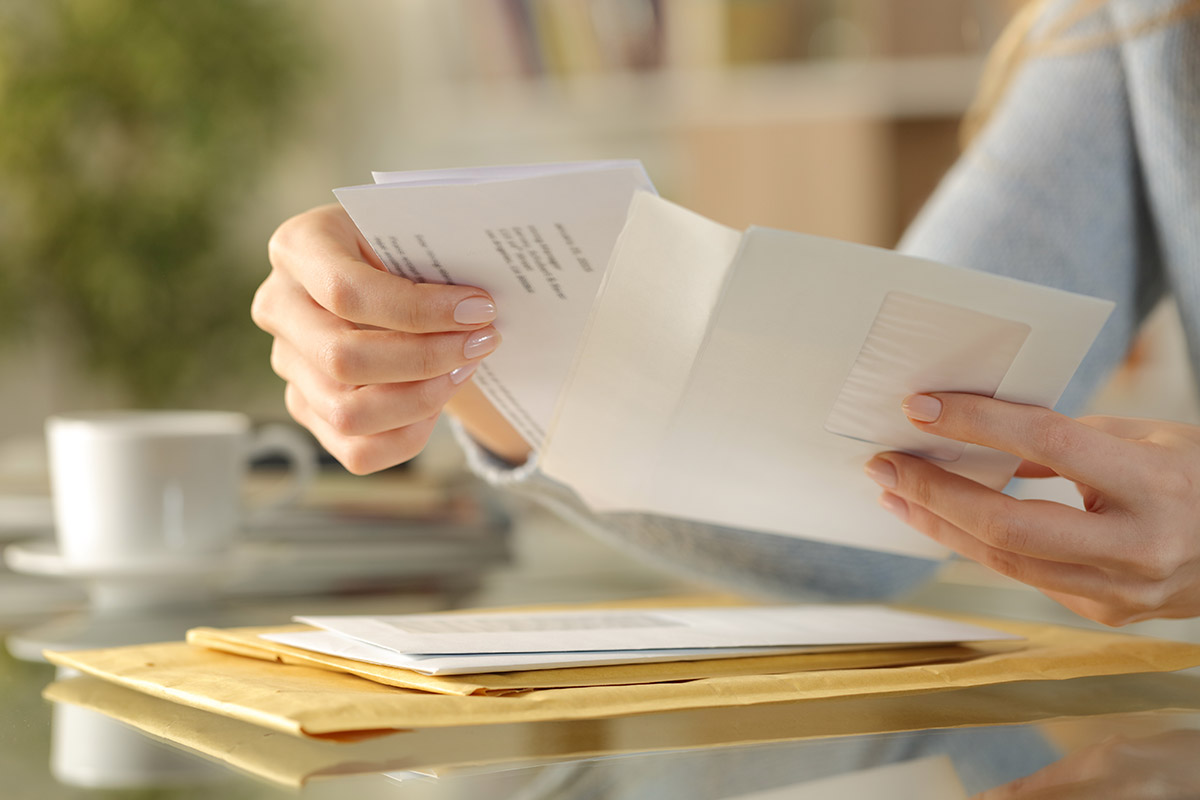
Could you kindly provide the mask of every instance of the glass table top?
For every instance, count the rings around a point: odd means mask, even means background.
[[[85,676],[57,677],[54,668],[5,656],[0,661],[0,758],[7,797],[51,798],[84,796],[178,798],[210,797],[579,798],[960,798],[991,790],[987,797],[1200,797],[1200,679],[1186,675],[1143,675],[1018,684],[893,697],[856,698],[663,713],[611,719],[448,728],[402,732],[350,742],[303,739],[151,697]],[[56,703],[43,698],[43,688],[52,683]]]
[[[301,605],[308,613],[400,613],[456,606],[588,601],[680,594],[693,589],[623,559],[576,533],[566,536],[537,514],[517,519],[514,558],[474,584],[435,588],[406,584],[396,593],[374,586],[367,593],[245,596],[181,610],[127,608],[100,613],[48,602],[43,614],[0,615],[6,648],[0,655],[0,793],[3,798],[279,798],[586,798],[590,800],[636,798],[933,798],[1200,797],[1200,676],[1193,672],[1029,682],[897,696],[853,697],[690,710],[606,719],[425,729],[377,735],[352,742],[301,738],[162,700],[84,676],[68,676],[38,658],[40,647],[70,644],[91,647],[180,639],[188,627],[281,624]],[[1039,595],[951,571],[910,601],[917,605],[1069,624]],[[0,589],[20,593],[22,576],[0,571]],[[38,603],[51,583],[29,584]],[[1182,628],[1143,631],[1174,639]]]

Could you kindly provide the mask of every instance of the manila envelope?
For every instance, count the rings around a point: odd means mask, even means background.
[[[45,689],[46,698],[99,712],[153,736],[277,783],[298,788],[311,780],[345,775],[403,770],[441,776],[466,771],[489,771],[554,761],[687,750],[711,749],[922,730],[1022,724],[1102,717],[1114,720],[1162,719],[1165,712],[1200,713],[1200,679],[1183,675],[1138,674],[1058,681],[1032,681],[916,695],[837,697],[805,701],[801,714],[793,704],[781,703],[731,708],[699,709],[617,718],[438,728],[379,736],[355,743],[289,736],[240,720],[190,708],[88,676],[59,680]]]
[[[839,697],[910,694],[1023,681],[1058,680],[1090,676],[1172,671],[1200,666],[1200,645],[1060,626],[981,619],[968,620],[1022,636],[1027,640],[1022,649],[991,653],[966,661],[852,669],[824,669],[771,674],[728,675],[670,682],[538,689],[509,695],[448,695],[395,687],[321,668],[271,662],[196,647],[182,642],[45,654],[51,662],[162,698],[298,736],[369,735],[402,729],[604,718],[676,710],[796,702]]]

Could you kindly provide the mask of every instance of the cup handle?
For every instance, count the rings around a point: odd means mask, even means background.
[[[253,434],[247,453],[247,461],[269,456],[283,456],[289,463],[290,476],[286,484],[271,496],[247,509],[247,517],[252,520],[259,520],[282,508],[293,505],[303,496],[318,475],[318,460],[317,453],[310,440],[296,429],[282,424],[270,424],[262,427]]]

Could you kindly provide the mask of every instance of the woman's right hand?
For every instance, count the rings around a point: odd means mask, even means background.
[[[364,475],[411,459],[425,447],[441,409],[468,381],[480,361],[500,344],[500,333],[490,324],[497,314],[493,299],[482,289],[464,286],[416,283],[387,272],[341,206],[333,204],[309,210],[284,222],[269,240],[269,258],[273,269],[256,293],[252,308],[253,322],[275,337],[271,358],[273,370],[286,381],[285,400],[288,412],[351,472]]]

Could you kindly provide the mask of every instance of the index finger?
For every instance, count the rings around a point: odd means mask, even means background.
[[[271,265],[300,284],[317,303],[336,316],[357,324],[412,333],[470,330],[491,323],[496,317],[495,303],[488,293],[476,287],[417,283],[385,271],[343,209],[335,203],[310,210],[285,221],[271,238],[268,248]]]
[[[1109,492],[1118,493],[1140,485],[1144,471],[1136,466],[1140,454],[1130,442],[1045,408],[1008,402],[977,395],[941,392],[909,396],[904,403],[904,409],[912,424],[922,430],[951,439],[985,446],[1020,456],[1028,462],[1043,466],[1064,477]]]

